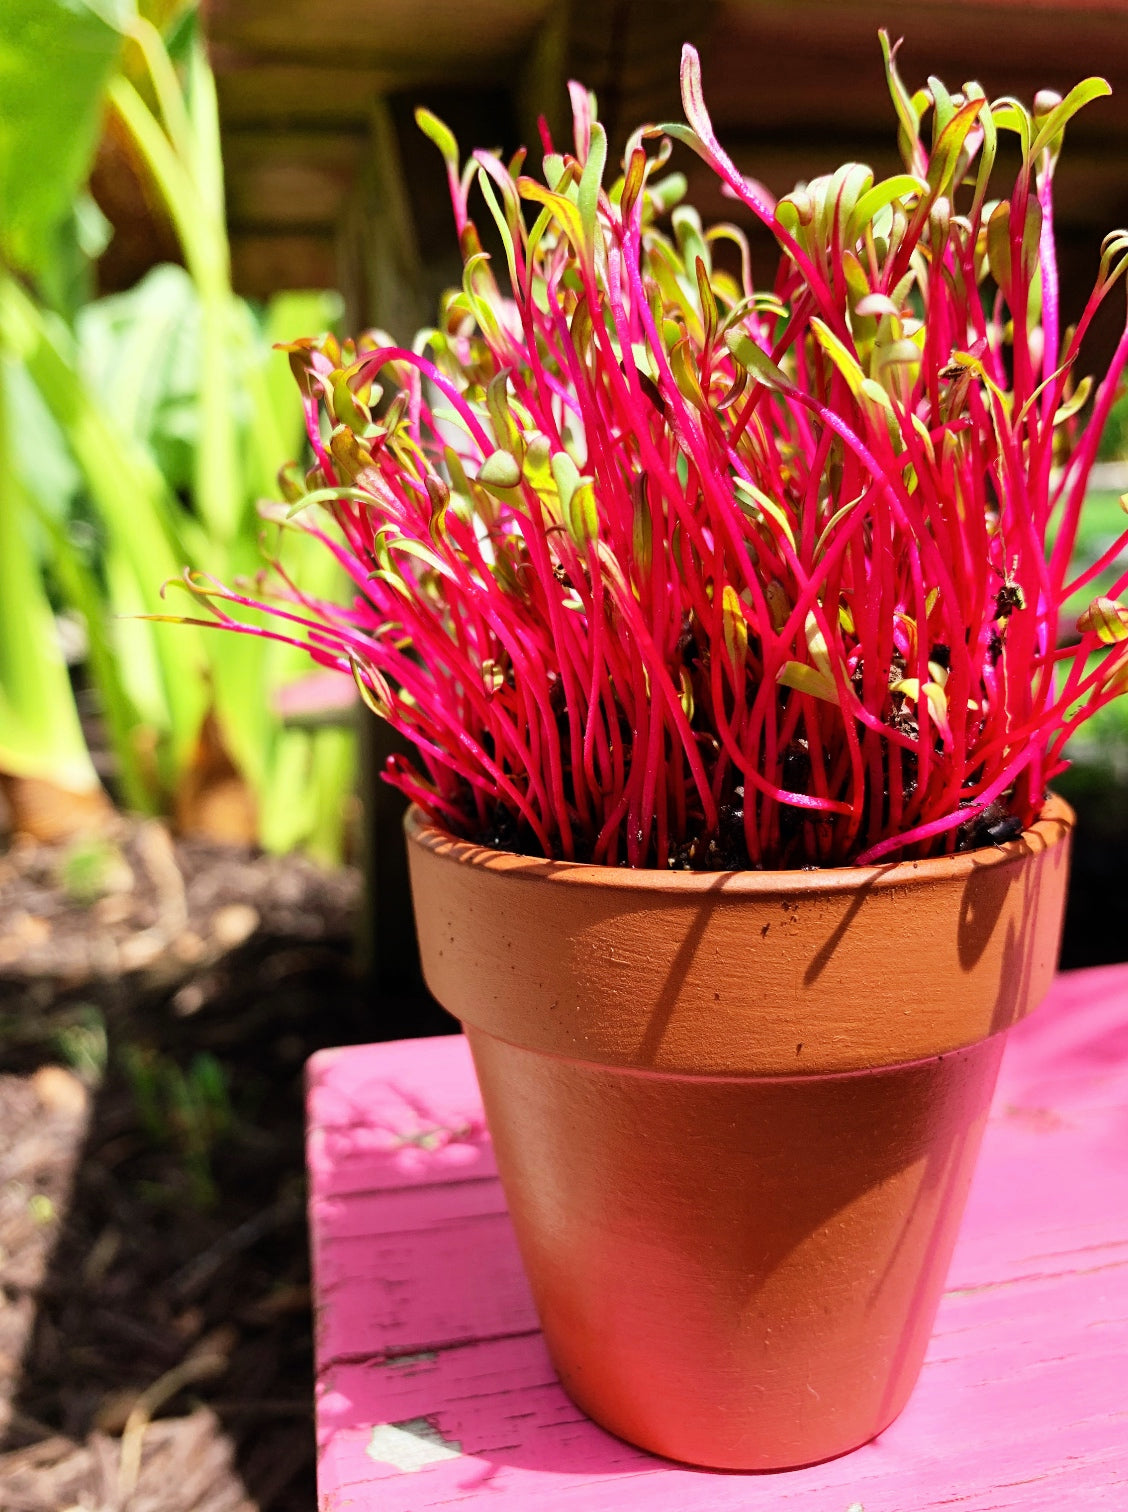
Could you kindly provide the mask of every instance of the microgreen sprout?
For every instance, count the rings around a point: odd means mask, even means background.
[[[881,36],[905,169],[880,183],[859,163],[804,185],[778,202],[737,170],[712,132],[694,49],[684,49],[681,90],[688,123],[636,131],[608,188],[606,139],[590,96],[573,85],[574,141],[564,150],[542,128],[543,174],[479,151],[463,166],[450,131],[422,111],[418,122],[444,155],[464,264],[463,283],[409,350],[373,333],[354,343],[299,341],[289,350],[305,399],[313,467],[288,473],[274,519],[317,536],[351,576],[356,596],[346,605],[318,601],[276,571],[259,592],[188,579],[225,625],[303,643],[320,663],[351,672],[367,703],[415,743],[416,761],[393,760],[388,777],[440,824],[465,837],[557,858],[664,868],[799,867],[937,855],[1011,835],[1035,820],[1073,730],[1128,685],[1128,571],[1074,623],[1062,623],[1065,600],[1117,562],[1128,535],[1073,581],[1069,567],[1089,470],[1128,355],[1127,333],[1096,389],[1076,371],[1084,335],[1128,262],[1128,232],[1105,239],[1096,286],[1075,328],[1062,330],[1053,234],[1053,174],[1068,119],[1108,86],[1089,79],[1065,97],[991,101],[973,82],[950,94],[937,78],[910,94]],[[747,238],[735,225],[704,226],[668,165],[674,138],[692,147],[779,244],[769,283],[755,282]],[[469,201],[475,187],[495,224],[504,258],[484,253]],[[997,156],[1004,137],[1018,143],[1018,175],[997,194]]]

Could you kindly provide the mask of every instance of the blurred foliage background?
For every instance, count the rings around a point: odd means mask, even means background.
[[[302,452],[300,399],[277,341],[324,329],[340,317],[340,299],[329,291],[287,292],[254,304],[232,293],[216,91],[193,3],[162,0],[6,0],[0,39],[0,780],[15,828],[51,840],[97,821],[110,805],[171,817],[182,831],[284,851],[299,846],[327,862],[341,857],[354,765],[354,734],[347,714],[318,715],[305,660],[286,646],[135,618],[162,610],[160,587],[189,568],[231,579],[256,573],[283,545],[255,512],[258,500],[275,495],[278,467]],[[169,255],[121,291],[99,295],[99,261],[115,232],[89,187],[96,154],[141,182],[154,244]],[[289,531],[283,557],[311,592],[333,592],[335,567]]]

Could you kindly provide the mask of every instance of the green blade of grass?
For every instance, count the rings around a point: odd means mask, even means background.
[[[58,645],[51,608],[28,536],[28,511],[25,491],[11,460],[5,397],[10,360],[0,342],[0,767],[13,776],[38,778],[74,792],[93,792],[99,785],[82,732],[65,663]]]
[[[12,279],[0,282],[0,328],[20,353],[28,373],[65,436],[111,542],[129,565],[144,603],[155,609],[160,582],[179,574],[187,556],[178,539],[174,505],[161,476],[144,449],[118,433],[81,380],[67,331],[44,314]],[[182,628],[171,633],[158,631],[154,638],[174,770],[187,762],[207,703],[204,672],[209,662],[198,632]]]
[[[122,799],[129,808],[149,814],[159,811],[159,797],[139,758],[138,737],[141,718],[126,690],[122,667],[108,632],[108,606],[98,580],[69,538],[65,529],[30,492],[26,499],[51,544],[51,572],[63,597],[83,615],[87,636],[87,665],[100,702],[100,707],[117,770],[117,780]]]

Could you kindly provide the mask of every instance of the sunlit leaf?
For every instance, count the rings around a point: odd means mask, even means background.
[[[1104,644],[1113,644],[1128,639],[1128,608],[1112,598],[1101,596],[1094,600],[1077,621],[1077,630],[1083,634],[1094,634]]]
[[[102,94],[122,45],[122,30],[133,9],[125,0],[4,0],[0,47],[0,252],[10,264],[35,272],[41,270],[52,251],[53,232],[70,210],[75,193],[87,175],[100,130]]]
[[[777,682],[798,692],[807,694],[829,703],[837,705],[839,701],[838,692],[833,679],[825,673],[806,663],[789,661],[782,666],[777,674]]]

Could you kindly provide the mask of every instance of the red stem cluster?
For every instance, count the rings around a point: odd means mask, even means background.
[[[1126,333],[1079,435],[1075,367],[1085,333],[1128,258],[1128,238],[1110,237],[1097,286],[1076,329],[1060,336],[1051,177],[1066,120],[1100,82],[1034,109],[932,86],[910,98],[886,53],[907,171],[880,184],[852,164],[775,204],[726,157],[708,123],[693,50],[686,49],[682,89],[689,124],[632,137],[618,182],[604,188],[605,140],[584,92],[574,88],[575,142],[566,154],[546,139],[544,182],[480,152],[462,170],[452,137],[430,116],[420,121],[445,154],[465,268],[463,285],[411,351],[382,340],[294,344],[316,463],[304,480],[289,479],[290,523],[319,536],[353,582],[351,605],[314,602],[281,573],[269,598],[193,581],[226,625],[304,643],[319,662],[351,670],[367,701],[414,742],[418,764],[395,763],[389,777],[446,827],[493,844],[610,864],[701,867],[830,865],[942,853],[1031,823],[1072,731],[1128,681],[1128,614],[1113,597],[1097,600],[1071,646],[1059,650],[1065,599],[1124,550],[1125,538],[1075,584],[1068,572],[1089,470],[1128,350]],[[780,243],[771,289],[754,285],[744,236],[731,225],[707,230],[678,199],[677,176],[661,177],[672,135],[688,142]],[[481,247],[467,196],[476,183],[498,227],[508,269],[503,288]],[[1017,135],[1023,164],[1006,198],[987,200],[997,139]],[[276,630],[229,613],[221,603],[273,613]]]

